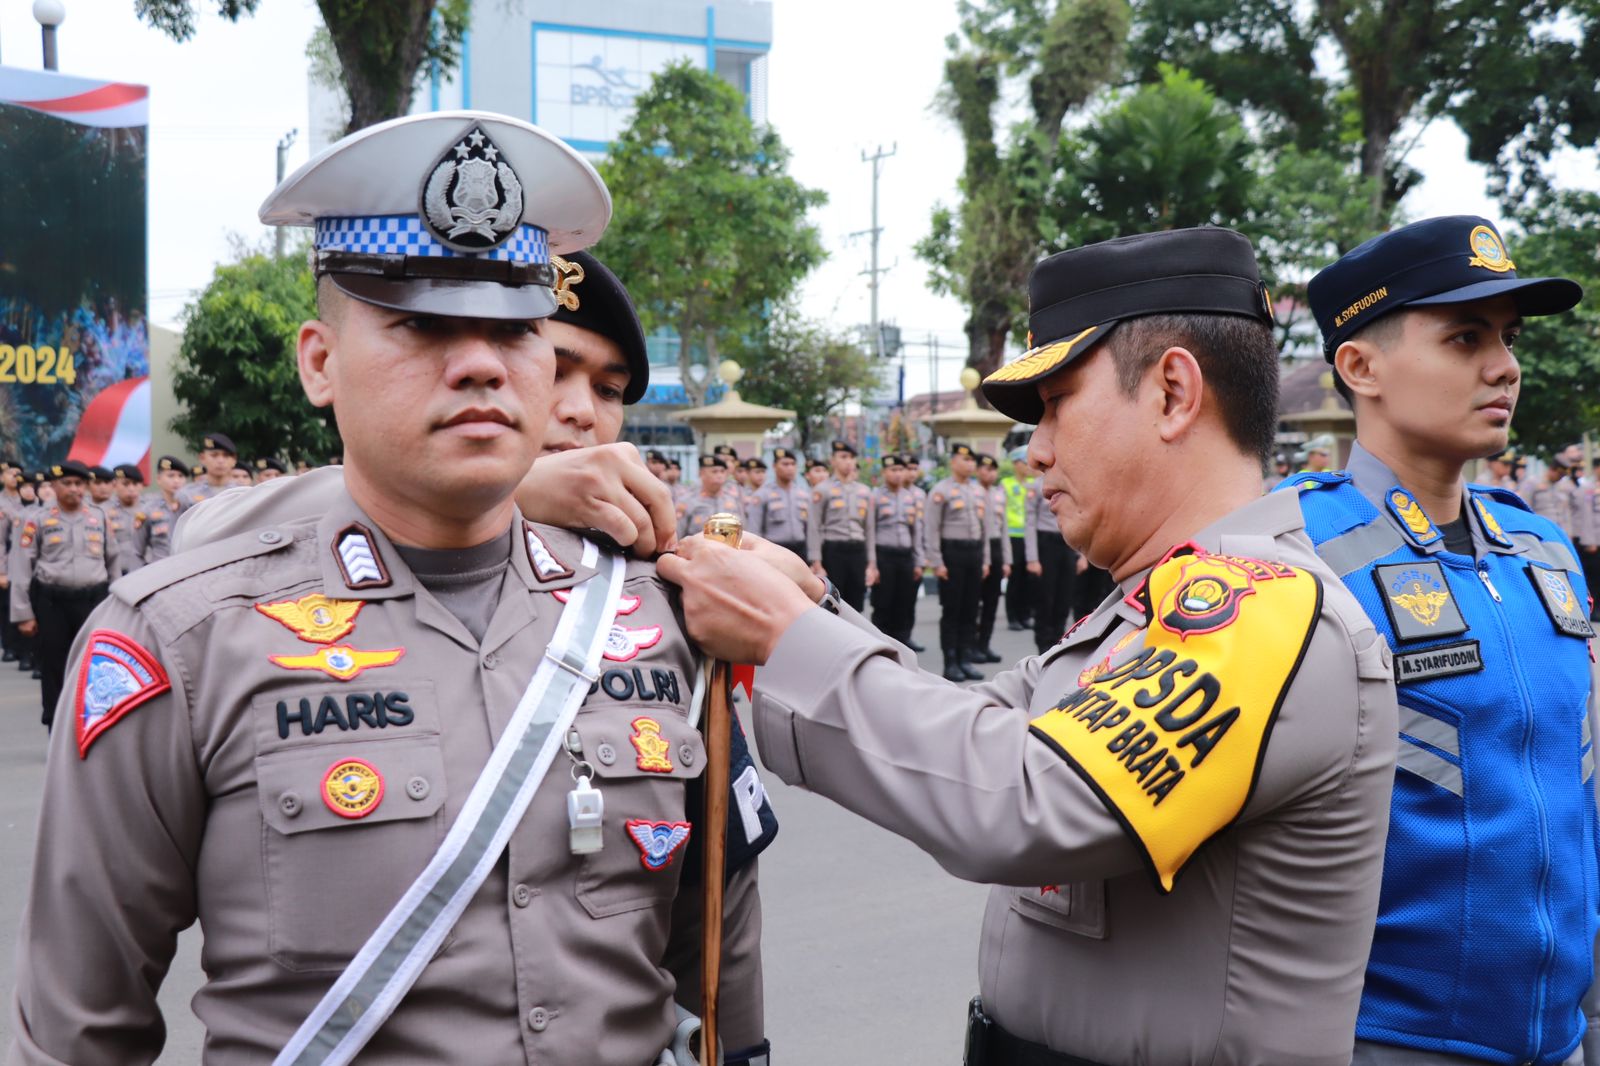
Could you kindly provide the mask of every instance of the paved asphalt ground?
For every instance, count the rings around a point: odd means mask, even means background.
[[[768,774],[765,780],[781,823],[780,836],[762,860],[767,1023],[776,1061],[789,1064],[887,1062],[928,1066],[960,1063],[966,1003],[977,989],[977,934],[986,890],[954,879],[910,845],[821,798],[789,788]],[[38,685],[7,663],[0,667],[0,1006],[0,1049],[9,1041],[17,932],[35,839],[45,736],[38,722]],[[198,1063],[204,1033],[187,1004],[201,980],[197,927],[182,936],[178,954],[161,995],[169,1036],[161,1064]],[[933,651],[922,655],[922,666],[938,671],[937,600],[920,600],[917,639]],[[1002,611],[994,645],[1011,662],[1032,650],[1031,634],[1007,631]]]

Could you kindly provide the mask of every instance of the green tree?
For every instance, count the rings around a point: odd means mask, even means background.
[[[1546,184],[1543,167],[1553,151],[1564,146],[1589,147],[1600,137],[1600,6],[1592,0],[1535,0],[1517,5],[1498,0],[1317,0],[1313,5],[1281,0],[1162,0],[1139,5],[1131,61],[1142,80],[1156,81],[1158,62],[1178,63],[1203,75],[1226,101],[1250,108],[1268,127],[1301,148],[1351,152],[1355,172],[1365,181],[1369,227],[1382,228],[1394,206],[1420,176],[1403,162],[1409,145],[1396,146],[1396,137],[1407,123],[1424,125],[1442,116],[1467,134],[1469,158],[1492,167],[1496,190],[1510,203]],[[1333,81],[1318,76],[1314,55],[1323,45],[1336,49],[1344,68]]]
[[[968,364],[985,373],[1002,363],[1006,342],[1025,306],[1028,275],[1045,246],[1042,229],[1062,125],[1070,110],[1081,106],[1120,72],[1131,15],[1127,0],[962,0],[959,6],[961,31],[947,41],[950,52],[938,106],[953,120],[962,138],[965,153],[957,206],[937,205],[928,236],[917,244],[918,255],[930,264],[930,285],[935,291],[955,296],[967,306]],[[996,126],[1003,93],[1013,83],[1025,87],[1030,119],[1000,133]]]
[[[303,252],[279,258],[259,253],[246,253],[235,263],[219,266],[211,282],[185,311],[185,328],[173,380],[174,393],[183,408],[170,427],[195,448],[206,431],[226,431],[245,457],[292,454],[319,462],[337,458],[343,450],[329,410],[313,408],[303,394],[296,367],[296,338],[301,322],[316,317],[314,284]]]
[[[1528,319],[1516,349],[1523,379],[1513,425],[1514,437],[1519,446],[1546,454],[1569,444],[1600,425],[1600,313],[1588,300],[1566,314]],[[1516,214],[1523,235],[1507,235],[1519,277],[1560,275],[1574,279],[1589,293],[1600,291],[1600,267],[1594,250],[1600,246],[1600,193],[1566,190],[1533,199]]]
[[[781,305],[825,255],[817,229],[807,220],[809,209],[826,201],[823,192],[806,188],[787,174],[789,152],[773,129],[756,126],[745,113],[743,96],[723,79],[687,62],[665,68],[636,99],[636,114],[600,168],[614,199],[613,221],[595,251],[627,283],[647,330],[668,326],[680,336],[680,368],[685,389],[694,405],[702,404],[712,377],[697,381],[689,372],[693,363],[716,367],[721,347],[764,334],[768,308]]]
[[[437,63],[444,72],[456,69],[462,40],[470,22],[470,0],[316,0],[336,61],[333,65],[350,106],[348,132],[408,113],[423,70]],[[196,0],[134,0],[137,16],[181,42],[195,35]],[[232,22],[254,13],[261,0],[214,0],[218,14]],[[320,51],[313,41],[314,60]]]
[[[752,402],[796,411],[796,429],[802,448],[824,434],[827,417],[841,413],[848,400],[881,387],[883,364],[847,335],[805,318],[791,305],[783,305],[773,315],[760,340],[743,346],[737,354],[745,373],[738,383],[741,397]]]

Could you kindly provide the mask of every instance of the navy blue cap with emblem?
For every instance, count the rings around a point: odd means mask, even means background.
[[[120,464],[113,468],[114,477],[142,484],[144,483],[144,477],[139,467],[133,464]]]
[[[1124,320],[1160,314],[1226,314],[1272,322],[1271,300],[1260,279],[1253,247],[1241,233],[1220,227],[1198,227],[1127,236],[1057,253],[1036,263],[1029,281],[1029,352],[991,373],[982,383],[983,393],[998,412],[1025,423],[1037,424],[1045,409],[1036,384],[1093,349]]]
[[[237,448],[229,437],[221,433],[212,432],[204,435],[201,441],[201,450],[220,450],[230,455],[237,456]]]
[[[87,482],[92,480],[92,475],[88,466],[77,460],[67,459],[48,468],[46,472],[49,479],[54,480],[70,477],[79,478]]]
[[[620,280],[592,253],[580,251],[563,256],[553,256],[551,261],[557,272],[554,290],[557,307],[551,318],[604,336],[617,345],[628,367],[629,379],[623,391],[622,402],[630,405],[641,399],[649,385],[649,362],[642,325],[630,297]]]
[[[591,164],[553,134],[521,120],[486,111],[445,111],[402,117],[357,131],[324,150],[280,184],[258,210],[263,224],[314,226],[313,269],[351,297],[382,307],[428,314],[511,320],[548,317],[557,310],[557,273],[550,255],[572,253],[597,241],[611,219],[611,197]]]
[[[187,473],[189,465],[182,460],[174,456],[166,455],[157,460],[156,467],[156,472],[175,471]]]
[[[1513,296],[1520,314],[1526,317],[1556,314],[1573,308],[1583,296],[1579,284],[1564,278],[1518,278],[1511,255],[1493,222],[1478,216],[1460,215],[1424,219],[1368,240],[1313,277],[1308,286],[1308,297],[1323,337],[1325,358],[1331,363],[1340,345],[1366,326],[1403,307],[1467,303],[1502,296]]]

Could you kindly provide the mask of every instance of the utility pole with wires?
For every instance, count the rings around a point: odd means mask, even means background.
[[[874,358],[881,359],[884,354],[879,317],[879,277],[890,268],[879,267],[879,245],[882,228],[879,224],[878,207],[879,181],[884,160],[896,154],[897,148],[896,143],[886,152],[880,144],[873,155],[862,152],[861,160],[872,164],[871,228],[865,231],[859,231],[850,236],[869,234],[871,239],[871,264],[869,269],[861,272],[869,276],[870,306],[870,337]]]
[[[288,152],[295,142],[298,132],[297,128],[288,132],[277,144],[276,187],[281,185],[286,175]],[[286,227],[280,226],[276,228],[275,241],[275,253],[278,258],[283,258]]]

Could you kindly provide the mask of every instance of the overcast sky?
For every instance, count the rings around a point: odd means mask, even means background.
[[[881,259],[893,268],[882,281],[881,315],[901,325],[908,346],[907,395],[924,390],[930,381],[926,342],[936,337],[946,358],[937,365],[936,385],[954,389],[960,367],[962,308],[927,291],[925,267],[912,252],[935,202],[952,200],[961,154],[959,137],[929,106],[939,84],[945,37],[955,29],[955,0],[776,0],[769,80],[769,116],[793,152],[792,171],[800,181],[826,191],[830,202],[815,215],[831,259],[807,281],[803,300],[809,313],[845,326],[868,320],[867,239],[850,235],[870,226],[870,168],[860,157],[881,145],[897,152],[884,166],[880,191]],[[269,235],[254,219],[257,206],[274,185],[275,145],[283,133],[308,126],[304,46],[318,20],[311,0],[262,0],[259,13],[235,26],[212,14],[214,0],[198,0],[202,13],[196,37],[180,45],[135,20],[132,0],[65,0],[68,16],[60,31],[61,69],[67,73],[150,85],[150,313],[156,323],[173,324],[216,263],[229,257],[231,235],[257,243]],[[1411,159],[1429,178],[1404,204],[1409,217],[1451,213],[1495,214],[1481,170],[1465,162],[1463,137],[1442,121],[1429,128]],[[39,31],[28,0],[0,0],[0,64],[38,69],[40,65]],[[291,171],[308,157],[303,134],[288,156]],[[1575,181],[1594,178],[1588,161],[1574,166]]]

